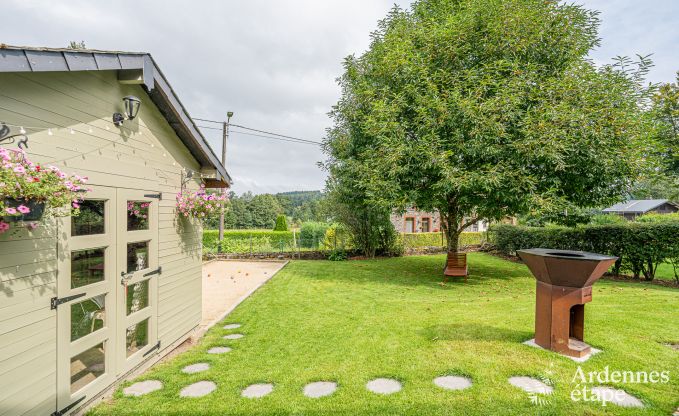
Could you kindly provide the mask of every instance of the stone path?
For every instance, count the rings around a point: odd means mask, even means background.
[[[382,378],[378,378],[368,382],[365,387],[370,391],[377,394],[384,394],[384,395],[396,393],[402,389],[402,386],[400,382],[394,379]]]
[[[306,397],[313,398],[318,398],[330,395],[336,391],[337,387],[337,383],[333,382],[321,381],[319,382],[315,382],[308,384],[304,387],[303,393]]]
[[[214,348],[210,348],[207,352],[210,354],[221,354],[229,352],[232,350],[230,347],[212,347]]]
[[[592,393],[598,396],[601,402],[612,403],[622,407],[634,407],[638,408],[643,407],[643,403],[640,400],[624,391],[604,386],[598,386],[591,389]]]
[[[199,381],[183,388],[179,393],[180,397],[201,397],[206,395],[214,391],[217,387],[215,383],[210,381]]]
[[[160,389],[163,387],[162,383],[157,380],[149,380],[135,383],[128,387],[123,390],[123,394],[128,397],[132,396],[136,397],[144,395]]]
[[[530,377],[522,376],[515,376],[508,379],[510,384],[523,390],[528,393],[543,394],[552,394],[553,388],[541,381]]]
[[[469,378],[460,376],[442,376],[436,378],[433,380],[434,384],[444,389],[451,390],[461,390],[466,389],[472,386],[472,382]]]
[[[601,402],[609,403],[624,407],[642,408],[644,402],[624,391],[604,386],[591,387],[592,393],[600,398]],[[507,379],[510,384],[530,394],[538,394],[549,395],[553,393],[553,387],[538,379],[526,376],[514,376]],[[401,391],[403,387],[401,382],[395,379],[387,378],[376,378],[365,384],[367,390],[377,394],[386,395],[393,394]],[[303,386],[303,395],[309,398],[320,398],[334,394],[338,387],[338,383],[333,381],[316,381]],[[433,384],[443,389],[452,391],[468,389],[473,385],[471,378],[462,376],[449,375],[433,378]],[[131,397],[142,396],[163,388],[162,382],[157,380],[148,380],[135,383],[123,389],[124,396]],[[184,387],[179,393],[179,397],[202,397],[216,390],[217,386],[214,382],[203,380]],[[253,399],[264,397],[272,393],[275,386],[271,383],[257,383],[246,387],[241,392],[242,397]],[[186,374],[193,374],[207,371],[211,368],[209,363],[200,362],[183,367],[181,371]],[[223,346],[216,346],[207,350],[207,354],[223,354],[232,351],[231,347]],[[243,338],[243,334],[236,333],[224,335],[223,339],[232,340]],[[222,326],[227,330],[239,329],[242,325],[238,323],[232,323]],[[679,409],[673,415],[679,416]]]
[[[254,384],[247,387],[241,392],[241,396],[248,398],[260,398],[265,396],[269,394],[273,391],[273,384],[269,383],[263,383],[259,384]]]
[[[195,363],[197,364],[189,365],[187,366],[182,369],[182,372],[188,374],[199,373],[197,372],[207,371],[210,367],[208,363]]]

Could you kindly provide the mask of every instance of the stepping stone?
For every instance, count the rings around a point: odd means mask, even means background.
[[[241,395],[242,397],[251,398],[260,398],[265,396],[272,392],[274,386],[270,383],[262,383],[260,384],[254,384],[249,386],[243,390],[242,389]]]
[[[132,396],[136,397],[144,395],[160,389],[163,387],[162,383],[157,380],[146,380],[148,381],[137,382],[128,387],[123,390],[123,394],[126,396]]]
[[[228,324],[223,327],[223,329],[231,330],[232,329],[237,329],[241,327],[241,324],[235,323],[231,323],[233,324]]]
[[[232,340],[243,338],[245,336],[242,334],[230,334],[225,336],[224,335],[223,339]]]
[[[539,380],[530,377],[522,376],[517,376],[509,378],[510,384],[523,390],[528,393],[545,394],[550,394],[553,392],[553,388]]]
[[[397,392],[401,390],[402,386],[400,382],[394,379],[382,378],[378,378],[371,381],[366,384],[366,388],[370,391],[374,393],[381,394],[392,394]]]
[[[196,373],[208,370],[210,367],[208,363],[196,363],[196,364],[185,366],[182,370],[183,373],[190,374]]]
[[[451,390],[462,390],[471,387],[472,383],[470,379],[466,377],[458,376],[442,376],[436,378],[433,380],[434,384],[444,389]]]
[[[607,403],[611,403],[623,407],[634,407],[639,408],[643,407],[643,403],[637,398],[622,390],[602,386],[599,386],[591,388],[592,393],[601,401]]]
[[[207,352],[210,354],[221,354],[229,352],[232,350],[230,347],[212,347],[214,348],[210,348]]]
[[[315,382],[308,384],[304,387],[303,393],[306,397],[313,398],[318,398],[330,395],[336,391],[337,387],[337,383],[333,382],[325,382],[321,381],[319,382]]]
[[[210,393],[215,390],[217,386],[214,382],[208,381],[199,381],[183,388],[179,393],[180,397],[201,397],[206,395]]]

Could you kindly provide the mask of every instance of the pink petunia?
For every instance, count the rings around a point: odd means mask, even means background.
[[[14,215],[17,214],[17,210],[16,209],[11,207],[7,207],[5,210],[6,213],[10,215]]]
[[[26,224],[26,228],[32,231],[36,229],[37,228],[39,224],[36,222],[31,222]]]
[[[79,203],[74,201],[73,203],[72,201],[72,207],[76,209],[80,208],[80,204]]]
[[[8,223],[1,221],[0,222],[0,234],[1,234],[9,230],[10,226]]]
[[[19,165],[14,168],[13,171],[20,174],[24,174],[26,170],[25,169],[23,166]]]
[[[30,213],[31,210],[27,207],[24,205],[19,205],[17,208],[18,211],[23,214],[27,214]]]

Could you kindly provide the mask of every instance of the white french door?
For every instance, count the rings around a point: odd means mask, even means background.
[[[58,237],[58,250],[57,297],[52,300],[52,308],[57,309],[57,410],[66,414],[78,404],[93,397],[114,382],[117,377],[138,365],[157,345],[157,281],[160,270],[158,266],[158,194],[146,191],[94,186],[81,205],[79,216],[59,218]]]

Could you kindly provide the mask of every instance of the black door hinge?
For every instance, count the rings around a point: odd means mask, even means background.
[[[51,298],[50,303],[51,308],[52,310],[57,309],[58,306],[63,303],[85,296],[85,292],[80,294],[74,295],[61,298],[55,297]]]
[[[159,194],[144,194],[144,197],[149,198],[154,198],[160,200],[162,200],[162,193],[157,193]]]
[[[155,350],[159,349],[160,347],[160,341],[158,341],[154,346],[145,353],[142,355],[145,357]]]
[[[82,396],[82,397],[72,403],[63,409],[52,413],[51,416],[62,416],[66,414],[66,413],[77,405],[81,402],[86,398],[86,396]]]
[[[157,274],[162,274],[162,266],[160,266],[156,269],[151,271],[144,274],[143,277],[146,277]]]

